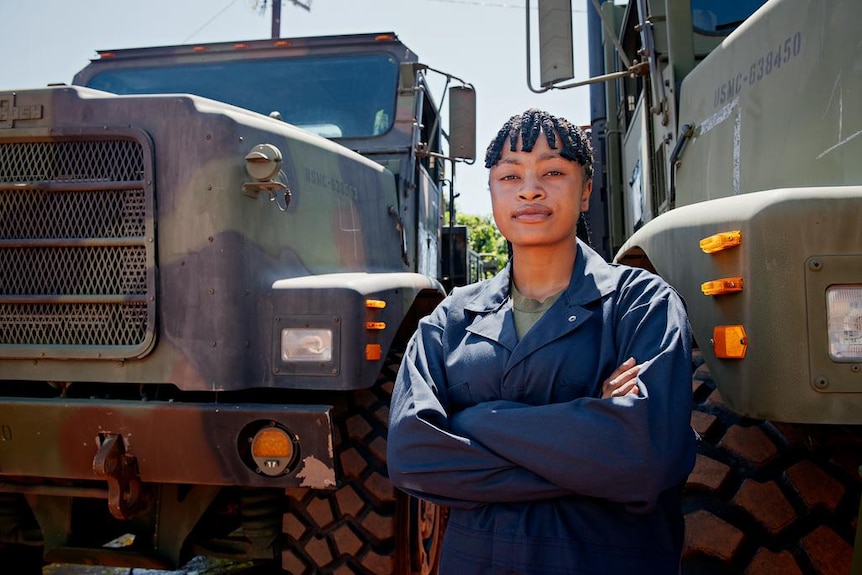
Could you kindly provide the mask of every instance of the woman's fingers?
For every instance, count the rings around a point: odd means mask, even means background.
[[[637,376],[642,365],[635,363],[635,358],[629,358],[618,367],[603,384],[602,389],[602,398],[617,397],[626,395],[630,393],[638,394],[639,390],[637,386]]]
[[[612,381],[618,377],[631,369],[636,366],[634,357],[631,357],[626,360],[619,366],[613,371],[606,381],[606,383]]]
[[[638,381],[636,377],[622,384],[617,386],[611,390],[611,397],[621,397],[630,394],[639,395],[639,389],[637,385]]]

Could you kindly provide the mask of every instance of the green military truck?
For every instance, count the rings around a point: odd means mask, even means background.
[[[654,270],[676,287],[686,299],[702,363],[695,372],[692,425],[702,438],[695,468],[685,489],[686,543],[683,572],[699,574],[822,574],[862,572],[862,544],[857,533],[862,455],[862,221],[862,78],[856,53],[862,4],[854,0],[811,2],[804,0],[634,0],[627,3],[588,1],[590,81],[573,82],[571,70],[571,0],[540,0],[541,78],[536,92],[590,83],[592,135],[599,165],[593,195],[593,239],[610,259]]]
[[[434,571],[443,522],[441,510],[395,491],[386,476],[385,454],[388,401],[401,350],[416,324],[444,295],[440,262],[445,160],[475,156],[475,94],[470,85],[445,74],[448,91],[438,105],[430,94],[427,67],[391,33],[103,51],[66,86],[0,92],[0,551],[17,564],[28,559],[34,573],[48,562],[172,568],[199,554],[271,563],[290,573],[428,573]],[[447,147],[440,113],[447,95],[451,116]]]

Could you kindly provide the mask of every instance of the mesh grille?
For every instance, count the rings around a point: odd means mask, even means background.
[[[110,140],[13,142],[0,145],[0,182],[22,182],[45,181],[63,182],[138,181],[143,180],[143,149],[138,141],[111,139]]]
[[[103,303],[99,304],[30,304],[20,305],[0,304],[0,341],[24,343],[35,346],[70,346],[83,345],[96,346],[139,345],[146,335],[147,306],[143,303],[113,304]],[[56,357],[55,353],[44,357]]]
[[[148,149],[135,137],[106,138],[102,136],[80,136],[40,141],[0,141],[0,357],[77,357],[122,358],[138,356],[149,347],[153,337],[154,311],[154,248],[152,240],[153,198],[145,182],[152,179]]]
[[[3,192],[0,205],[3,214],[15,215],[0,220],[0,239],[35,239],[44,238],[65,239],[88,238],[119,238],[136,237],[141,239],[145,236],[146,208],[143,189],[94,191],[72,191],[65,193],[55,189],[4,190],[1,182],[0,188]]]
[[[37,295],[41,296],[84,295],[94,296],[147,295],[146,275],[147,271],[146,253],[143,246],[95,246],[91,247],[65,247],[13,248],[0,251],[0,294],[17,296]]]

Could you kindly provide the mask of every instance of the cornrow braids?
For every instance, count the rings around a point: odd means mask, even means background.
[[[560,156],[583,166],[586,179],[591,179],[593,174],[593,157],[591,145],[585,133],[577,126],[565,119],[557,117],[545,111],[536,109],[528,109],[523,114],[512,116],[501,128],[486,150],[485,167],[489,169],[497,164],[502,156],[503,147],[508,139],[510,151],[516,151],[519,138],[522,144],[522,151],[531,152],[541,132],[543,132],[551,149],[557,149],[557,136],[562,141]]]

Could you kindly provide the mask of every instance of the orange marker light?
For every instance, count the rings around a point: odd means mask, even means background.
[[[706,253],[713,253],[734,247],[741,244],[741,231],[735,230],[736,231],[723,232],[700,240],[699,244],[702,251]]]
[[[365,359],[369,361],[379,361],[382,357],[382,346],[379,344],[367,344],[365,348]]]
[[[386,326],[385,322],[366,322],[365,325],[366,330],[385,330]]]
[[[727,277],[706,282],[701,285],[702,294],[709,296],[722,295],[732,293],[741,292],[743,289],[743,277]]]
[[[294,455],[294,443],[287,431],[274,425],[270,425],[259,430],[251,439],[251,454],[256,468],[253,468],[256,472],[269,477],[276,477],[284,474],[288,469]]]
[[[268,427],[260,430],[254,437],[252,443],[252,454],[256,457],[264,457],[291,458],[293,451],[293,445],[287,433],[278,427]]]
[[[365,301],[366,308],[375,309],[384,309],[386,306],[386,301],[382,300],[369,299]]]
[[[714,354],[716,358],[737,359],[745,358],[748,342],[746,333],[742,325],[726,325],[714,327],[712,343]]]

